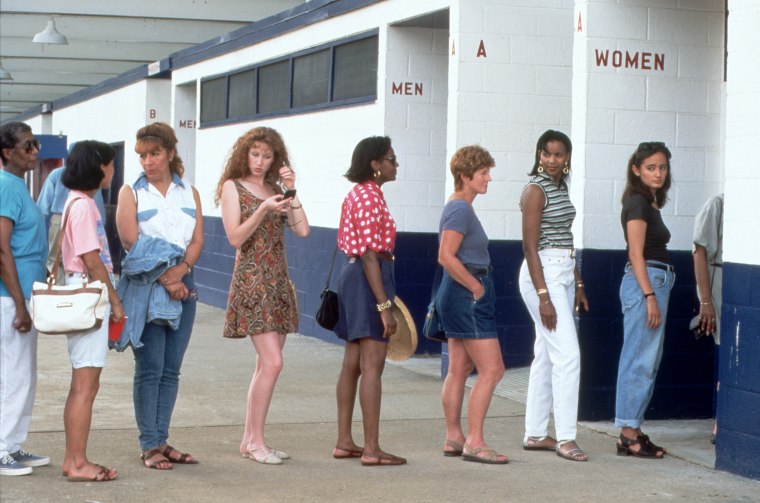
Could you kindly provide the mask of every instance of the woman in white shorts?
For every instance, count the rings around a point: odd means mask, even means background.
[[[62,182],[70,191],[62,216],[64,228],[61,241],[63,262],[68,285],[81,284],[86,277],[90,281],[101,280],[107,287],[112,321],[118,322],[124,318],[124,311],[112,283],[112,263],[103,223],[93,197],[100,189],[109,187],[114,173],[115,150],[107,144],[95,141],[84,141],[76,144],[68,156],[67,164],[62,176]],[[67,335],[72,371],[71,384],[64,411],[64,423],[66,439],[66,448],[62,471],[69,481],[85,481],[104,482],[118,478],[118,471],[87,461],[86,450],[92,415],[92,406],[98,391],[100,374],[105,365],[108,349],[108,322],[106,318],[100,327],[86,332]]]

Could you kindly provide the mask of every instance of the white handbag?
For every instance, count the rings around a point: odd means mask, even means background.
[[[100,281],[87,282],[86,275],[83,275],[83,285],[56,286],[53,280],[49,278],[48,283],[34,282],[30,305],[30,312],[34,326],[38,332],[50,334],[73,334],[101,327],[109,304],[106,286]]]
[[[98,280],[89,283],[86,273],[82,275],[82,285],[73,285],[59,286],[55,284],[61,255],[61,240],[63,239],[68,213],[63,223],[57,247],[58,249],[53,268],[48,277],[47,283],[37,282],[33,284],[30,306],[30,312],[35,329],[39,332],[50,334],[73,334],[98,328],[102,325],[109,304],[107,288],[105,284]]]

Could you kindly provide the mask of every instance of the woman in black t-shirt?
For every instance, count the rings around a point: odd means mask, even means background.
[[[671,185],[670,161],[671,153],[663,142],[646,142],[640,144],[629,160],[627,170],[627,182],[622,199],[621,221],[627,245],[628,259],[620,289],[620,296],[624,320],[624,340],[619,363],[617,386],[615,425],[622,429],[617,444],[617,455],[633,455],[639,457],[662,458],[666,451],[653,443],[641,430],[644,415],[653,393],[654,382],[662,355],[665,321],[670,293],[675,277],[667,247],[671,234],[663,222],[660,210],[667,200],[667,193]]]

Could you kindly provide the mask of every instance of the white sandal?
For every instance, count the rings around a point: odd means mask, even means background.
[[[262,464],[273,465],[279,465],[283,463],[282,459],[277,455],[275,451],[270,450],[267,454],[261,457],[256,456],[254,453],[258,451],[262,451],[265,449],[261,448],[259,449],[251,449],[245,453],[241,453],[241,456],[255,461]]]

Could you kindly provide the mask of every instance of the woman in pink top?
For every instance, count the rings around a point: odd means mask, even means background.
[[[112,284],[112,263],[103,223],[93,197],[100,189],[109,187],[114,173],[113,160],[116,152],[108,144],[95,141],[84,141],[76,144],[69,155],[61,181],[70,191],[62,217],[65,228],[62,234],[62,256],[68,284],[81,284],[86,276],[89,281],[99,280],[107,286],[112,321],[118,322],[124,318],[124,310]],[[99,386],[99,378],[106,361],[108,349],[108,322],[104,321],[101,327],[82,333],[67,335],[70,358],[72,366],[72,380],[64,411],[64,423],[66,439],[66,449],[62,469],[69,481],[85,481],[104,482],[118,478],[118,471],[87,461],[86,450],[92,415],[92,408]]]

